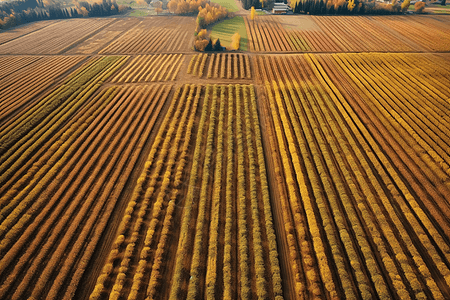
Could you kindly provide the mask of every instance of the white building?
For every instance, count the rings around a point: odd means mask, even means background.
[[[281,3],[274,3],[274,5],[272,11],[273,14],[286,14],[289,9],[289,6],[287,4]]]

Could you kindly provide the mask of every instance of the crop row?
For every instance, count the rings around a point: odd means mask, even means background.
[[[387,17],[374,17],[375,21],[382,23],[406,38],[416,43],[420,46],[432,51],[450,51],[450,36],[447,16],[436,16],[436,18],[424,18],[420,16],[410,18],[403,16],[397,17],[389,16]]]
[[[281,154],[274,159],[278,185],[282,202],[284,221],[291,262],[290,266],[295,279],[296,292],[300,299],[311,293],[317,296],[327,294],[332,297],[371,297],[390,298],[397,294],[400,298],[430,298],[443,299],[449,295],[449,284],[443,282],[449,280],[447,236],[441,234],[443,229],[424,212],[420,206],[421,200],[414,193],[382,150],[328,76],[330,69],[325,72],[315,55],[298,56],[277,58],[273,56],[257,57],[258,72],[265,86],[274,129],[268,131],[272,149]],[[341,84],[341,79],[335,82]]]
[[[248,56],[244,54],[218,54],[207,55],[209,54],[198,54],[193,56],[190,61],[188,66],[187,73],[202,78],[205,73],[205,68],[209,58],[209,62],[207,70],[207,78],[238,79],[251,79],[251,74],[250,61]]]
[[[293,45],[295,50],[298,51],[326,52],[340,52],[341,49],[332,38],[325,33],[319,30],[300,30],[292,29],[287,32],[287,35]]]
[[[100,30],[116,20],[107,18],[101,19],[88,19],[70,19],[54,23],[41,29],[0,45],[0,54],[59,54],[70,48],[71,46],[76,44],[83,40],[90,35]]]
[[[116,40],[99,52],[102,54],[147,54],[155,52],[172,52],[185,51],[189,50],[192,43],[191,33],[193,32],[194,26],[192,19],[184,17],[173,17],[170,24],[162,23],[156,18],[149,18],[139,24],[127,32]]]
[[[367,113],[376,117],[390,133],[385,139],[396,139],[389,155],[395,158],[394,162],[404,176],[410,178],[414,175],[411,185],[415,193],[421,197],[420,204],[425,206],[428,214],[437,221],[446,238],[450,238],[448,220],[450,213],[448,200],[450,188],[448,184],[449,173],[448,158],[448,130],[443,124],[448,117],[449,112],[445,102],[449,92],[444,87],[445,83],[439,80],[440,76],[432,75],[435,71],[448,72],[444,66],[440,68],[438,64],[430,66],[433,62],[416,55],[383,55],[379,57],[374,55],[370,60],[371,66],[360,62],[360,57],[335,57],[336,62],[351,79],[353,85],[363,90],[367,103],[372,103],[373,107],[369,110],[363,106]],[[422,65],[421,74],[420,92],[408,95],[407,87],[416,86],[415,82],[404,76],[398,76],[409,69]],[[380,76],[380,72],[391,75],[391,80],[377,83],[369,87],[375,76]],[[366,77],[357,79],[355,75],[364,70],[368,73]],[[396,92],[401,91],[408,96],[408,101]],[[438,246],[444,248],[445,242],[440,241]],[[440,235],[433,235],[438,239]]]
[[[124,63],[127,57],[100,57],[90,61],[81,69],[73,73],[65,80],[63,84],[44,97],[35,102],[32,106],[27,109],[20,112],[0,127],[0,169],[2,173],[0,180],[3,183],[10,178],[27,159],[37,149],[51,137],[61,124],[67,120],[81,107],[91,94],[93,94],[108,77]],[[81,59],[76,57],[68,60],[77,62]],[[57,58],[50,58],[51,62],[59,59]],[[45,77],[45,72],[38,75]]]
[[[385,118],[395,128],[394,135],[396,131],[408,145],[416,150],[420,149],[422,153],[421,158],[442,182],[447,182],[450,175],[450,142],[450,130],[444,125],[450,123],[450,110],[446,100],[450,95],[450,91],[446,88],[450,74],[447,69],[439,66],[433,66],[432,73],[441,73],[440,77],[430,78],[427,74],[432,70],[427,66],[432,61],[422,60],[418,56],[404,55],[375,55],[335,55],[336,60],[343,63],[347,66],[346,70],[349,75],[360,76],[364,73],[365,77],[360,79],[358,83],[363,86],[371,102],[380,114],[379,118]],[[409,78],[413,67],[416,69],[414,81]],[[424,66],[420,73],[416,71],[422,65]],[[416,88],[415,92],[411,91],[413,86]]]
[[[383,52],[394,52],[392,51],[404,52],[418,50],[412,48],[405,40],[399,39],[397,35],[393,34],[391,28],[387,28],[378,22],[363,16],[348,17],[346,16],[326,17],[322,16],[313,16],[312,18],[321,29],[326,34],[338,45],[342,52],[362,52],[360,51],[374,52],[378,51]]]
[[[119,36],[123,34],[135,26],[140,22],[139,18],[118,18],[117,21],[111,24],[82,42],[76,45],[65,52],[66,55],[73,54],[84,54],[86,55],[98,53],[101,50],[107,45],[113,41]]]
[[[117,57],[112,59],[102,58],[93,61],[71,77],[66,83],[74,88],[78,82],[85,88],[83,94],[75,92],[74,106],[66,112],[58,114],[59,119],[65,119],[67,123],[54,123],[46,132],[52,132],[50,139],[36,134],[29,137],[42,140],[41,147],[23,163],[24,173],[16,173],[7,183],[10,188],[2,186],[0,235],[1,269],[0,299],[42,298],[55,299],[72,299],[77,286],[102,235],[123,189],[150,134],[170,90],[167,86],[146,86],[122,88],[112,87],[91,98],[92,93],[123,63],[123,58]],[[87,82],[84,77],[90,78]]]
[[[220,298],[230,299],[239,296],[247,299],[257,297],[282,299],[280,271],[265,169],[261,137],[256,109],[256,97],[252,86],[205,86],[185,85],[177,90],[155,140],[140,178],[122,220],[114,244],[90,299],[98,299],[107,296],[111,299],[125,298],[129,299],[154,298],[163,294],[172,299],[199,298],[215,299]],[[234,217],[239,210],[239,221]]]
[[[258,52],[283,52],[290,51],[299,52],[303,51],[314,52],[359,52],[364,51],[397,52],[410,52],[422,49],[411,46],[409,32],[417,32],[406,25],[408,30],[402,30],[402,21],[385,21],[385,25],[378,20],[366,17],[346,16],[327,17],[321,16],[314,16],[307,22],[313,22],[304,29],[299,26],[287,26],[281,23],[279,18],[272,16],[259,16],[253,20],[245,19],[249,40],[250,50]],[[415,40],[424,39],[429,42],[439,40],[439,45],[429,49],[444,51],[449,43],[449,35],[441,28],[434,33],[432,37],[428,38],[429,34],[425,33],[427,21],[423,22],[412,22],[419,32],[424,31],[421,35],[414,34]],[[400,39],[393,33],[390,27],[404,34],[406,38]]]
[[[2,65],[2,69],[0,71],[0,80],[12,73],[13,73],[42,58],[42,56],[1,56],[0,59],[0,64]]]
[[[282,297],[280,272],[266,179],[262,154],[262,146],[258,127],[259,122],[257,118],[255,94],[252,86],[207,86],[205,99],[210,107],[204,107],[202,118],[209,118],[208,125],[198,131],[192,171],[195,175],[190,178],[185,210],[181,222],[181,230],[176,257],[174,276],[169,298],[172,299],[201,297],[206,292],[206,299],[224,298],[229,299],[237,297],[237,292],[242,299],[261,298],[277,299]],[[190,228],[195,228],[195,235],[189,234]],[[203,159],[195,160],[201,156],[201,151],[205,152]],[[192,252],[192,258],[185,259]],[[183,287],[188,283],[187,292]],[[217,148],[217,154],[214,160],[214,153]],[[195,189],[200,184],[200,191]],[[207,141],[201,140],[204,135]],[[191,270],[186,274],[185,269]],[[232,246],[237,244],[237,249]],[[256,285],[256,290],[251,288]],[[259,185],[257,178],[261,180]]]
[[[169,234],[178,193],[182,186],[187,156],[200,94],[200,87],[186,85],[182,88],[177,89],[145,163],[145,167],[138,180],[119,227],[116,239],[90,298],[95,299],[99,298],[103,293],[107,292],[113,300],[124,294],[123,285],[129,282],[132,287],[130,292],[129,299],[134,299],[148,283],[143,281],[144,277],[149,280],[148,272],[154,268],[153,276],[157,279],[161,268],[161,259],[167,250],[166,241]],[[139,238],[138,232],[145,232],[142,243],[137,243]],[[112,266],[121,266],[118,270]],[[162,183],[158,178],[163,177]],[[151,221],[144,223],[144,219]],[[135,275],[131,272],[135,268]],[[181,155],[177,156],[179,150]],[[154,252],[159,249],[158,254]]]
[[[256,20],[245,19],[246,26],[249,33],[249,43],[251,51],[264,52],[284,52],[291,51],[296,52],[311,51],[316,52],[341,51],[341,48],[334,38],[326,32],[311,29],[303,30],[292,28],[284,28],[277,17],[259,17],[254,19]]]
[[[5,191],[9,186],[4,183],[18,176],[17,172],[39,148],[49,140],[58,131],[59,127],[72,117],[77,111],[112,73],[116,71],[125,61],[127,57],[100,57],[90,61],[82,68],[71,74],[62,85],[44,97],[33,103],[33,105],[22,111],[1,126],[0,131],[0,150],[1,190]],[[12,201],[7,205],[9,214],[19,202]],[[0,202],[0,208],[4,206],[7,201]],[[19,191],[14,189],[9,193],[16,193]],[[3,211],[2,216],[7,217]],[[17,210],[16,215],[21,214]]]
[[[250,50],[259,52],[262,51],[272,52],[279,51],[301,51],[305,47],[311,48],[307,45],[303,44],[294,44],[292,40],[289,37],[287,32],[278,21],[278,19],[273,17],[263,17],[259,16],[253,20],[249,18],[244,18],[246,25],[247,31],[249,34],[249,44]]]
[[[81,56],[60,56],[56,57],[13,57],[7,61],[3,60],[5,64],[5,72],[0,80],[0,93],[2,94],[0,102],[0,121],[2,124],[1,129],[14,120],[10,120],[6,125],[5,123],[11,115],[18,112],[36,99],[44,91],[53,84],[56,78],[71,69],[85,58]]]
[[[181,54],[160,54],[158,55],[138,55],[125,66],[111,81],[114,83],[147,82],[162,81],[174,81],[184,60],[184,56]]]
[[[365,122],[367,122],[367,116],[373,120],[373,125],[367,126],[381,149],[377,150],[385,166],[390,158],[393,165],[387,169],[394,180],[400,191],[396,191],[393,186],[388,185],[391,192],[396,196],[396,200],[402,212],[401,219],[397,224],[403,223],[408,230],[415,232],[419,238],[415,255],[412,248],[414,261],[422,276],[426,278],[426,284],[435,298],[442,298],[440,291],[445,299],[449,294],[450,279],[448,266],[450,250],[448,246],[449,233],[448,228],[449,206],[447,201],[449,193],[448,187],[445,183],[447,179],[440,181],[436,179],[433,173],[442,168],[441,163],[430,164],[424,150],[410,143],[411,139],[397,127],[392,126],[395,110],[389,119],[384,119],[377,111],[377,105],[373,98],[382,103],[381,97],[390,97],[377,95],[373,90],[379,90],[379,85],[374,85],[372,90],[367,87],[362,89],[360,94],[366,103],[374,103],[374,107],[364,105],[360,100],[348,99],[355,111],[361,112]],[[428,83],[421,85],[429,90],[448,92],[439,85],[433,74],[436,69],[446,73],[446,68],[440,68],[436,57],[426,59],[420,55],[391,55],[380,55],[384,62],[389,66],[388,60],[404,60],[399,65],[384,67],[383,72],[404,71],[405,64],[410,68],[416,68],[419,62],[425,64],[421,68],[424,76],[423,80]],[[373,75],[369,72],[366,76],[359,79],[351,75],[352,69],[345,65],[344,60],[336,58],[335,67],[343,73],[347,73],[350,77],[342,76],[338,79],[332,78],[341,82],[348,81],[347,87],[354,86],[362,87],[365,80],[370,80]],[[387,90],[394,92],[415,83],[407,77],[397,77],[393,74],[389,81],[390,86]],[[428,279],[432,276],[425,266],[424,261],[434,277],[438,287],[433,286],[433,282]],[[365,57],[370,64],[377,61],[376,57]],[[399,175],[407,179],[408,186],[399,180]],[[412,97],[409,107],[413,109],[416,97]],[[434,105],[427,100],[423,104],[429,108]],[[397,105],[401,105],[402,100],[393,98]],[[406,201],[399,201],[399,195],[403,194]],[[411,137],[417,138],[416,133],[410,131]],[[323,61],[322,65],[329,66],[330,62]],[[406,238],[406,231],[399,231]],[[437,102],[443,96],[435,96]],[[407,111],[402,113],[402,117],[407,116]],[[397,168],[398,172],[392,173],[393,168]],[[422,125],[422,131],[429,125]],[[432,117],[431,113],[427,111],[426,115]],[[419,253],[424,258],[420,261]],[[383,153],[387,153],[387,157],[383,157]],[[397,120],[401,123],[401,117]],[[409,125],[413,125],[413,119]],[[442,61],[443,65],[448,62]]]
[[[0,44],[3,44],[7,42],[17,38],[33,32],[39,30],[56,22],[59,22],[56,20],[46,20],[44,21],[34,22],[31,24],[14,28],[14,30],[2,31],[0,34]]]
[[[37,168],[32,168],[32,159],[40,156],[36,152],[40,153],[45,152],[42,147],[50,140],[56,138],[60,126],[64,125],[88,100],[91,95],[95,92],[103,81],[123,63],[124,58],[119,57],[113,58],[106,57],[92,60],[81,69],[71,75],[61,86],[26,110],[22,112],[1,127],[1,137],[0,168],[2,172],[0,179],[1,184],[0,219],[2,237],[6,234],[13,236],[13,232],[8,230],[17,225],[17,220],[33,201],[32,197],[27,198],[27,194],[33,187],[28,181],[38,172],[43,172]],[[14,239],[3,238],[1,243],[3,252]],[[14,231],[14,236],[20,233],[20,231]],[[31,217],[26,215],[24,217]]]

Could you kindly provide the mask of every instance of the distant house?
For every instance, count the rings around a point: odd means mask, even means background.
[[[286,14],[289,9],[289,6],[287,4],[283,3],[274,3],[274,5],[272,11],[273,14]]]

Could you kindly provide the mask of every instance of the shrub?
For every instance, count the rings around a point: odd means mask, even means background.
[[[423,13],[425,8],[425,2],[419,1],[421,2],[416,2],[414,5],[415,12],[418,13]]]

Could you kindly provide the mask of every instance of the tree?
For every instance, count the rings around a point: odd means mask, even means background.
[[[78,13],[78,15],[80,15],[84,17],[87,17],[89,13],[85,7],[82,7],[77,9]]]
[[[401,4],[401,8],[402,12],[405,12],[408,8],[410,4],[410,0],[403,0],[405,1]]]
[[[423,13],[423,11],[425,7],[425,2],[420,1],[418,3],[417,1],[414,5],[415,11],[417,13]]]
[[[162,7],[163,3],[160,1],[156,1],[158,2],[154,2],[153,6],[155,7],[155,12],[158,14],[162,12],[163,11]]]
[[[176,12],[178,6],[177,2],[178,1],[172,0],[168,2],[167,6],[170,13],[176,13]]]
[[[236,32],[232,37],[231,40],[231,44],[230,48],[233,50],[239,50],[240,44],[240,37],[239,33]]]
[[[348,5],[348,10],[351,11],[354,9],[355,5],[354,0],[349,0]]]

